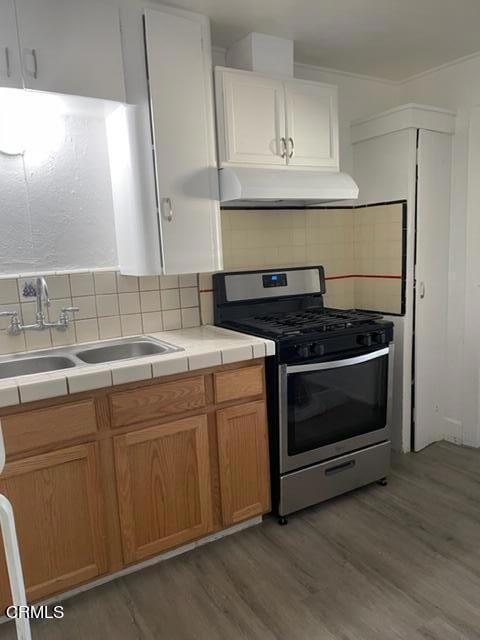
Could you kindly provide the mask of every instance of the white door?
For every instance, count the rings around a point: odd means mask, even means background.
[[[282,82],[249,72],[232,72],[217,68],[217,88],[221,163],[242,163],[258,165],[286,165],[286,159],[284,86]]]
[[[16,0],[18,25],[23,65],[25,88],[120,101],[125,100],[120,32],[119,9],[105,0]]]
[[[218,182],[215,151],[212,81],[208,20],[202,16],[179,11],[147,9],[145,13],[145,29],[155,153],[157,186],[164,272],[171,274],[215,271],[222,268],[220,236],[220,213],[218,197]]]
[[[287,125],[288,163],[292,165],[339,170],[338,145],[337,87],[315,83],[292,80],[285,83]]]
[[[0,6],[0,87],[7,87],[22,88],[22,79],[15,11],[14,0],[2,0]]]
[[[451,135],[420,129],[419,134],[418,165],[416,256],[416,267],[415,271],[416,291],[414,371],[415,406],[414,415],[415,424],[414,449],[418,450],[435,441],[442,439],[445,432],[444,423],[445,412],[444,407],[445,390],[443,384],[447,364],[446,357],[447,331],[448,268],[451,161]]]

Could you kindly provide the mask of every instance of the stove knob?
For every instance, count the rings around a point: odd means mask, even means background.
[[[298,347],[297,346],[296,352],[298,356],[305,359],[309,357],[310,357],[310,346],[312,345],[305,344],[307,345],[302,345]]]
[[[364,346],[368,346],[368,347],[372,345],[372,335],[370,334],[363,334],[365,335],[361,335],[357,336],[357,343]]]
[[[372,334],[374,344],[385,344],[386,342],[386,337],[384,332],[380,332]]]
[[[315,344],[313,349],[316,356],[323,356],[325,352],[325,348],[323,344]]]

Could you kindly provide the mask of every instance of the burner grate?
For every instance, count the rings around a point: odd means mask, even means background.
[[[349,310],[342,310],[326,308],[318,308],[284,314],[270,314],[254,316],[251,318],[244,319],[244,323],[250,323],[259,326],[263,326],[268,329],[277,331],[288,330],[304,331],[306,330],[329,331],[347,328],[381,319],[383,317],[379,314],[362,312],[353,309]]]

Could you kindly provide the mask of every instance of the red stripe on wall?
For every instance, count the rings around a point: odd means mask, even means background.
[[[325,277],[325,280],[334,280],[354,278],[368,278],[391,279],[402,279],[402,275],[394,275],[372,274],[345,274],[347,275],[329,276]]]

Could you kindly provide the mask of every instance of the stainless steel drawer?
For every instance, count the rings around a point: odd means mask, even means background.
[[[379,480],[387,476],[390,468],[391,442],[387,441],[358,451],[282,476],[280,480],[280,495],[279,514],[282,516],[331,498],[356,488]]]

